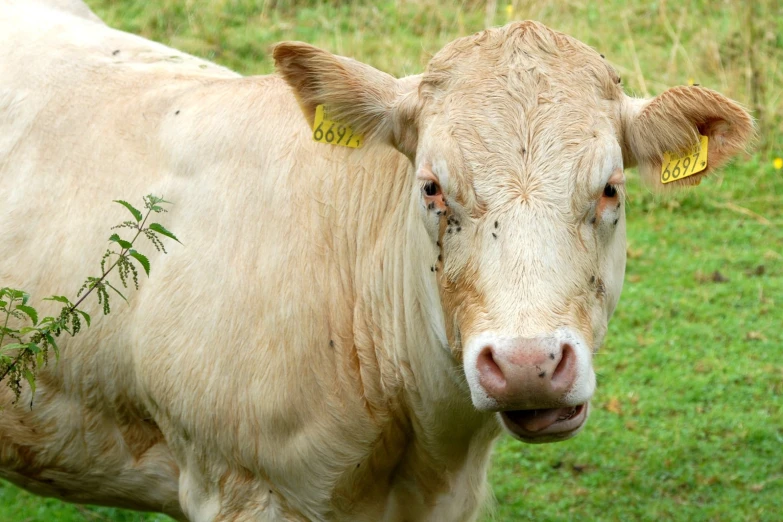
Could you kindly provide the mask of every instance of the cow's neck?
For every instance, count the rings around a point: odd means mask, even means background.
[[[344,216],[358,224],[357,242],[370,248],[357,248],[355,282],[357,291],[356,343],[359,362],[369,361],[361,370],[369,410],[375,418],[387,424],[385,436],[407,448],[397,464],[397,473],[405,475],[406,467],[420,474],[427,469],[436,474],[482,473],[491,444],[499,429],[494,415],[478,413],[472,405],[463,371],[446,346],[445,328],[434,268],[438,254],[436,246],[424,228],[415,178],[408,163],[397,158],[395,168],[362,168],[360,174],[362,183],[352,182],[365,190],[369,187],[375,188],[372,199],[360,194],[368,207],[357,206],[357,216]],[[447,486],[435,477],[420,476],[416,482],[427,481],[438,487]],[[377,360],[378,372],[369,369]]]

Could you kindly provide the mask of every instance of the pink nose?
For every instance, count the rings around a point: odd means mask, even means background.
[[[504,409],[532,409],[560,407],[564,402],[565,396],[572,388],[577,380],[578,354],[571,344],[550,338],[518,338],[499,347],[488,344],[482,348],[477,360],[480,383],[490,398],[494,399]]]

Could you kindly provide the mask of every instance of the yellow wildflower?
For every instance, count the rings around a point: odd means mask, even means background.
[[[513,4],[508,4],[505,9],[507,21],[509,21],[513,18],[514,12],[514,8]]]
[[[780,170],[783,169],[783,158],[777,157],[773,160],[773,165],[776,170]]]

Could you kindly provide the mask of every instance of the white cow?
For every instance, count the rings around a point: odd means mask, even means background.
[[[184,242],[168,256],[152,256],[153,275],[118,311],[62,345],[62,359],[42,370],[31,410],[29,389],[16,407],[5,384],[0,390],[0,476],[37,493],[67,500],[158,511],[193,521],[352,521],[474,520],[483,501],[490,450],[502,427],[523,442],[549,442],[571,437],[585,425],[595,384],[592,355],[601,344],[621,290],[625,263],[624,168],[636,165],[648,186],[659,188],[663,156],[708,138],[706,169],[665,187],[695,183],[743,148],[752,132],[752,120],[739,105],[704,87],[675,87],[650,100],[626,97],[614,70],[592,48],[534,22],[518,22],[453,41],[433,57],[423,74],[400,79],[302,43],[281,43],[274,51],[278,75],[247,77],[104,25],[79,0],[5,0],[0,6],[0,283],[20,287],[39,297],[74,291],[106,247],[107,226],[125,217],[111,199],[137,200],[151,191],[177,203],[165,222]],[[365,136],[361,149],[316,143],[311,126],[318,106],[324,105],[330,118]]]

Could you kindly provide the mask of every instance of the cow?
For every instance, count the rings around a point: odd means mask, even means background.
[[[154,193],[175,202],[164,223],[183,241],[166,255],[151,254],[152,274],[124,304],[72,339],[61,338],[61,358],[39,370],[36,394],[26,388],[18,404],[5,384],[0,394],[0,476],[32,492],[69,501],[155,511],[190,521],[466,521],[478,518],[488,491],[486,473],[494,441],[503,431],[528,444],[565,440],[584,428],[595,388],[593,361],[620,296],[625,268],[625,169],[635,166],[645,186],[667,192],[698,183],[748,144],[754,124],[742,106],[705,87],[680,85],[648,100],[627,96],[616,72],[596,50],[534,21],[516,22],[455,40],[432,57],[423,73],[398,79],[362,63],[298,42],[274,46],[275,75],[244,77],[217,65],[106,26],[80,0],[6,0],[0,7],[0,252],[0,281],[40,297],[75,290],[106,247],[107,226],[123,220],[125,210],[110,202]],[[692,147],[705,157],[699,171],[663,184],[664,158]],[[331,143],[337,129],[356,138],[348,147]]]

